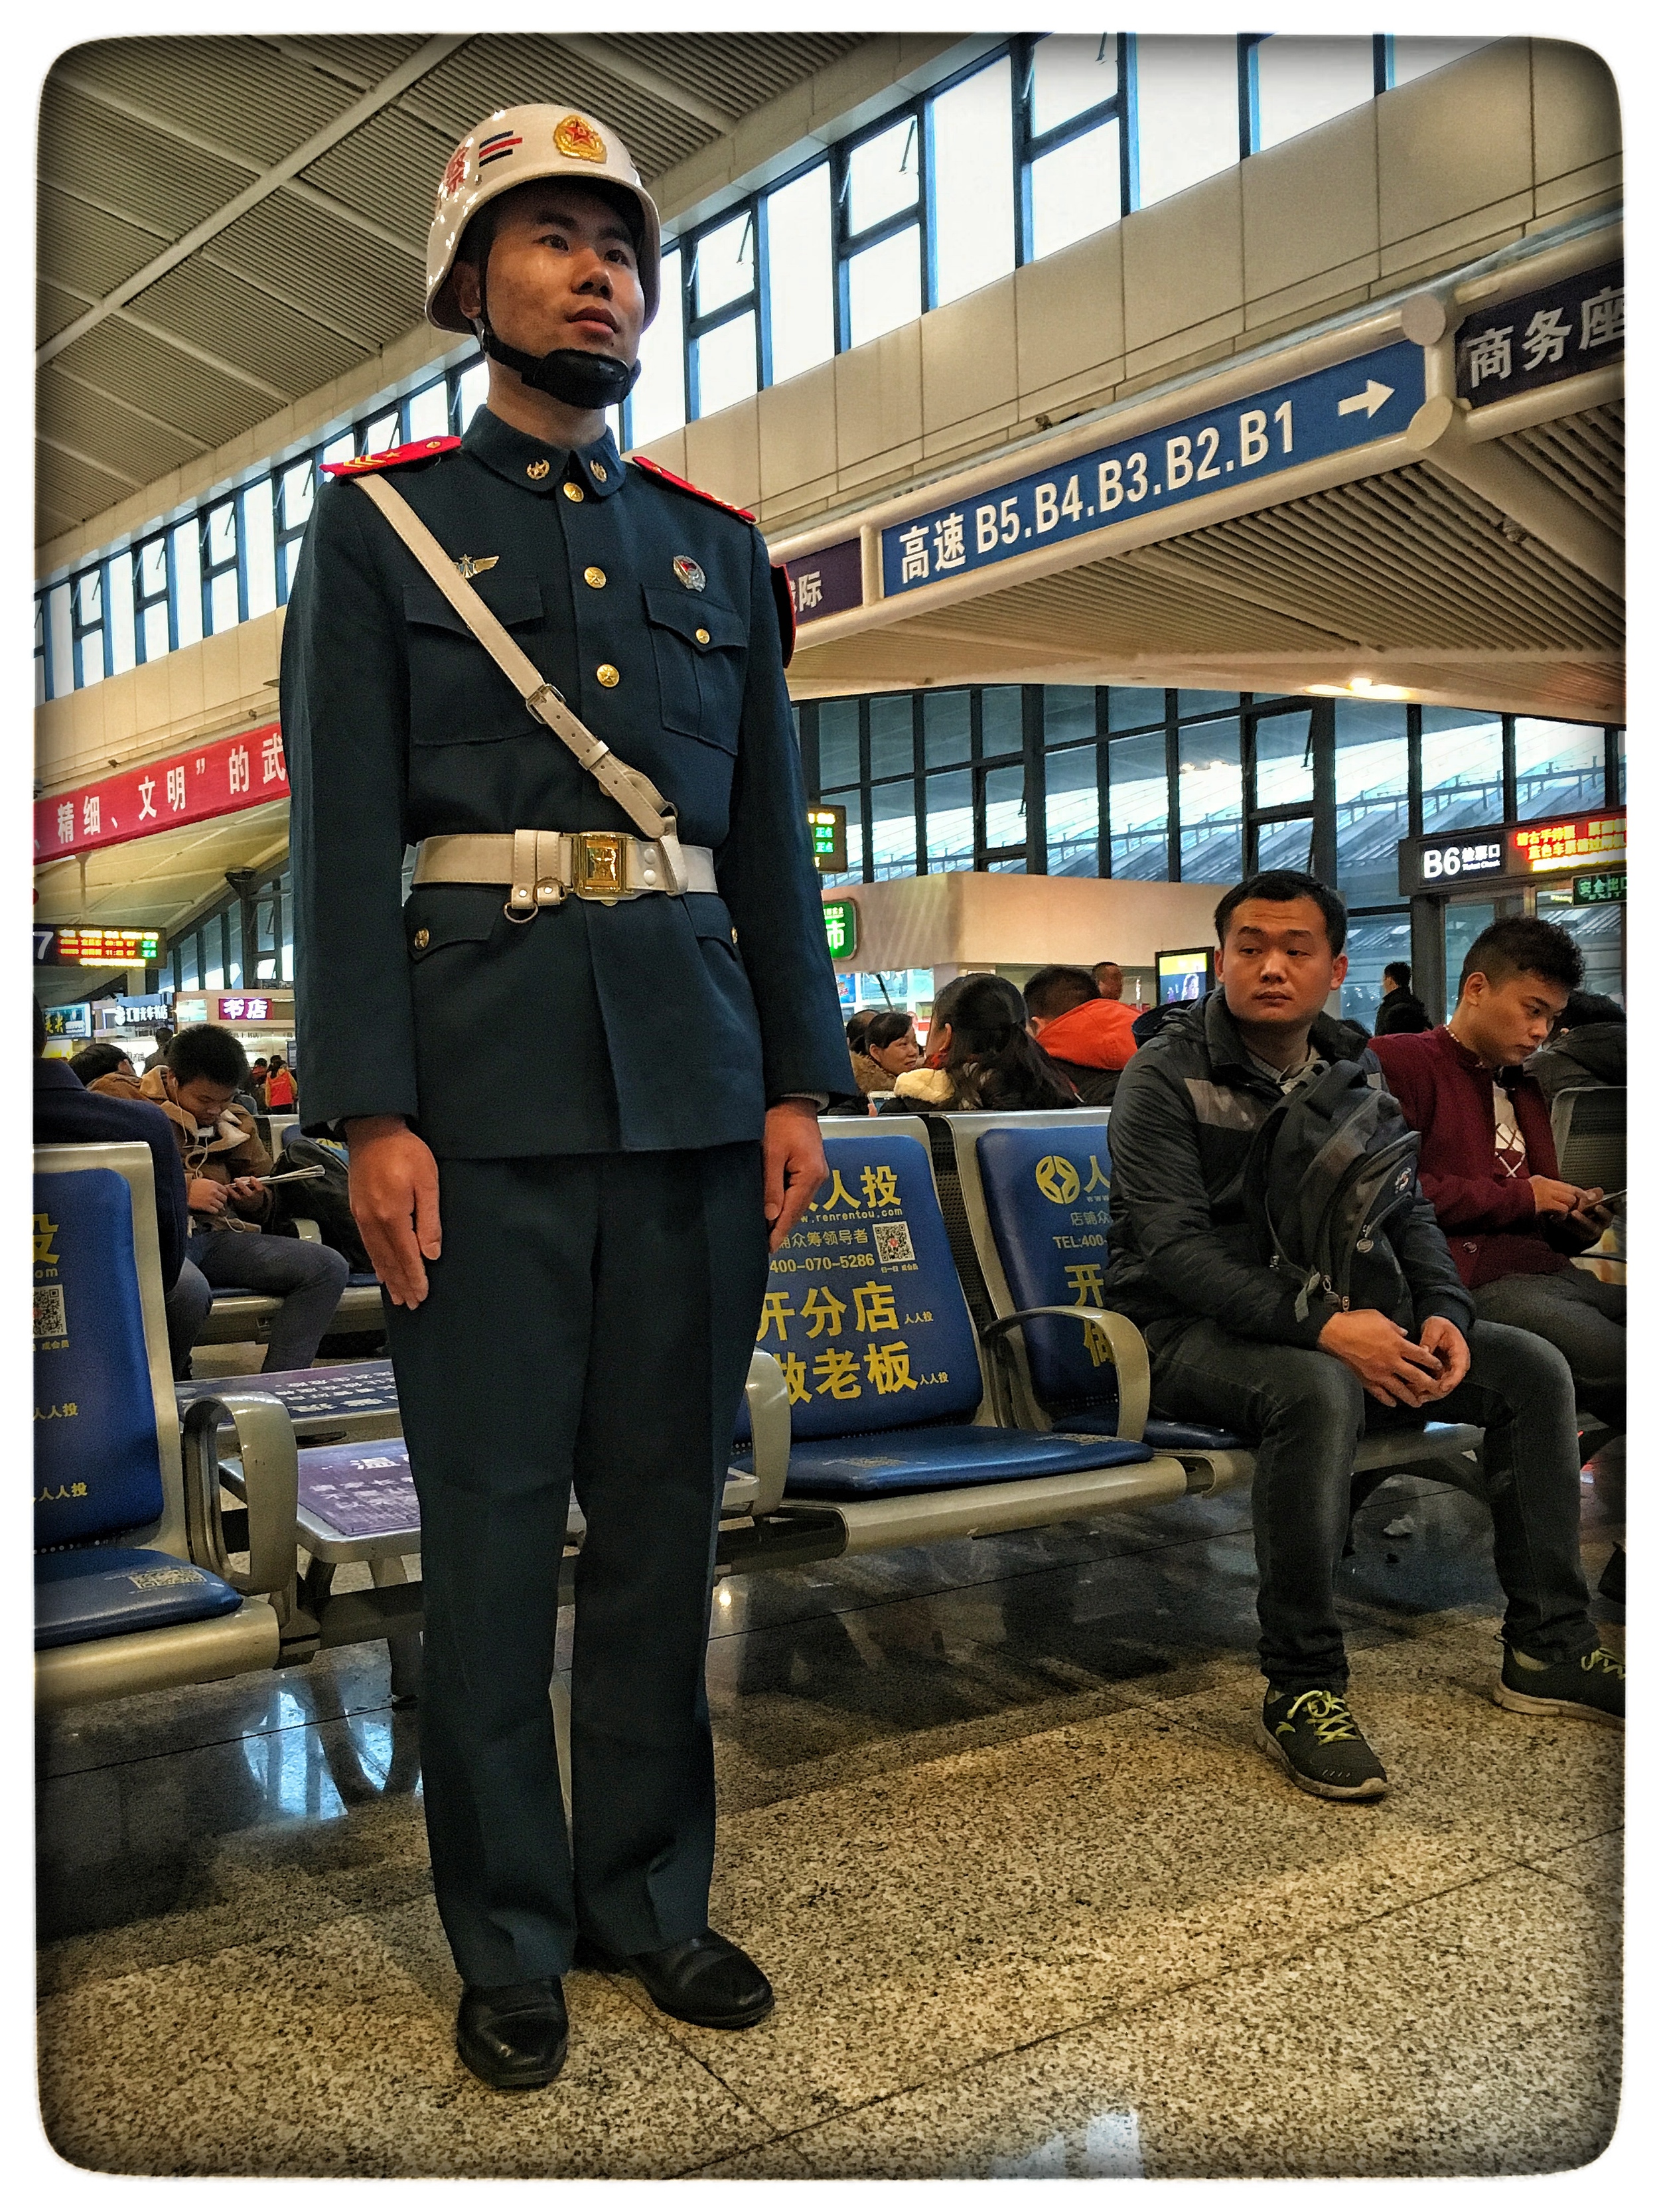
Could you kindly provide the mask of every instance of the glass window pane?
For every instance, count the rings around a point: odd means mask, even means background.
[[[1046,763],[1048,872],[1051,875],[1094,876],[1097,874],[1099,810],[1097,747],[1090,744],[1048,756]]]
[[[1017,686],[988,687],[982,692],[981,759],[1019,753],[1023,748],[1023,707],[1021,689]]]
[[[1373,49],[1370,37],[1317,38],[1279,35],[1267,37],[1255,47],[1257,90],[1257,145],[1263,151],[1372,99],[1375,90]]]
[[[1565,884],[1551,890],[1540,886],[1537,896],[1538,917],[1559,925],[1576,940],[1584,960],[1583,990],[1625,1002],[1622,959],[1625,908],[1622,903],[1577,908],[1572,904],[1571,887]]]
[[[1401,960],[1409,964],[1411,957],[1409,915],[1403,909],[1398,915],[1364,916],[1351,919],[1346,947],[1349,961],[1348,973],[1340,990],[1340,1013],[1345,1019],[1360,1022],[1369,1031],[1373,1030],[1382,997],[1382,971],[1386,964]]]
[[[1199,726],[1181,731],[1177,791],[1180,816],[1181,875],[1185,881],[1233,883],[1243,874],[1242,820],[1242,777],[1239,762],[1239,723],[1235,720]]]
[[[914,226],[852,258],[848,264],[850,344],[860,345],[919,317],[921,312],[920,231]]]
[[[224,986],[222,916],[214,916],[204,923],[200,933],[203,951],[202,988],[208,990],[222,990]]]
[[[374,454],[390,450],[401,443],[399,410],[393,409],[371,422],[364,434],[363,451],[365,454]]]
[[[962,297],[1008,272],[1014,266],[1014,220],[1012,81],[1009,62],[1006,57],[936,98],[931,104],[936,305]]]
[[[1496,717],[1473,709],[1425,708],[1422,711],[1423,827],[1426,835],[1469,825],[1498,823],[1503,819],[1501,722]]]
[[[445,381],[441,379],[413,396],[409,404],[409,434],[411,441],[448,435],[448,396]]]
[[[193,931],[178,949],[179,979],[179,988],[185,989],[198,988],[200,934]]]
[[[684,313],[680,253],[677,251],[664,257],[661,268],[661,296],[658,314],[642,336],[640,356],[642,374],[629,403],[629,439],[632,447],[641,447],[682,427],[686,420],[685,369],[684,354]]]
[[[483,403],[488,390],[488,363],[481,359],[468,368],[459,379],[457,389],[457,413],[458,432],[464,433],[479,405]]]
[[[965,690],[924,694],[923,704],[925,760],[929,768],[969,760],[971,750],[970,695]]]
[[[1449,64],[1490,41],[1476,39],[1395,37],[1390,38],[1390,83],[1397,86]]]
[[[833,252],[830,165],[824,161],[767,200],[768,285],[772,381],[781,382],[832,357],[835,349]]]
[[[228,909],[225,917],[227,937],[226,981],[228,988],[235,990],[243,985],[242,950],[240,908],[239,904]]]
[[[848,161],[848,225],[854,234],[916,203],[918,191],[919,166],[915,117],[908,115],[887,131],[854,149]]]
[[[1229,713],[1237,709],[1238,695],[1232,692],[1198,690],[1180,690],[1177,695],[1179,717],[1183,720],[1193,716]]]
[[[877,787],[871,792],[872,842],[876,880],[915,873],[915,780],[908,779],[901,782]]]
[[[871,699],[870,706],[871,775],[873,780],[912,773],[914,765],[911,696],[908,693]]]
[[[1032,258],[1040,258],[1119,220],[1122,210],[1118,121],[1115,118],[1034,161],[1030,168]]]
[[[239,597],[236,575],[234,568],[212,577],[210,586],[210,616],[211,634],[216,635],[237,626],[240,619]]]
[[[1255,806],[1262,810],[1311,802],[1314,795],[1310,709],[1261,718],[1255,724]]]
[[[848,866],[843,874],[825,873],[820,879],[824,885],[840,885],[861,882],[864,857],[864,833],[860,793],[855,787],[838,796],[836,803],[845,805],[847,811],[847,846]]]
[[[821,790],[827,792],[858,783],[860,776],[859,739],[859,703],[855,698],[822,702],[819,710],[819,759]]]
[[[287,466],[282,472],[279,492],[280,525],[284,533],[303,528],[310,515],[314,497],[315,471],[309,458]]]
[[[1605,739],[1602,727],[1519,717],[1515,726],[1517,811],[1522,820],[1576,812],[1603,805]]]
[[[1162,724],[1165,712],[1165,695],[1163,690],[1112,686],[1108,694],[1108,726],[1110,730],[1130,729],[1146,726],[1154,723]]]
[[[1039,137],[1115,95],[1117,88],[1117,41],[1115,34],[1092,33],[1082,35],[1048,35],[1039,40],[1031,55],[1031,131]]]
[[[695,247],[695,312],[700,318],[750,293],[754,288],[755,258],[753,221],[746,208],[732,219],[699,238]]]
[[[237,549],[236,518],[234,501],[226,501],[209,513],[207,519],[206,550],[208,565],[212,568],[235,558]]]
[[[988,851],[1008,848],[1022,848],[1018,860],[1000,865],[1021,869],[1024,866],[1024,850],[1026,840],[1024,772],[1023,765],[990,770],[985,775],[985,842]]]
[[[1044,687],[1044,744],[1049,747],[1093,738],[1096,733],[1096,696],[1093,687],[1051,685]]]
[[[1407,712],[1403,705],[1338,701],[1335,705],[1335,830],[1338,860],[1338,889],[1352,905],[1381,904],[1399,896],[1397,844],[1409,834]]]
[[[1237,40],[1231,36],[1138,36],[1135,40],[1139,204],[1147,206],[1237,163],[1240,152]]]
[[[172,554],[172,578],[176,614],[177,642],[180,647],[197,642],[202,637],[201,547],[200,531],[193,520],[177,526],[170,533]]]
[[[1311,874],[1313,821],[1310,817],[1289,821],[1259,824],[1256,833],[1256,857],[1253,865],[1256,870],[1281,869]]]
[[[149,663],[165,656],[170,649],[169,628],[167,606],[164,599],[161,603],[145,606],[142,617],[141,635],[144,660]]]
[[[929,869],[935,872],[954,870],[971,871],[974,860],[974,840],[971,772],[966,769],[927,776],[926,784],[927,836]]]
[[[149,540],[139,551],[138,588],[145,600],[165,594],[167,584],[166,541],[163,537]]]
[[[353,434],[349,429],[331,440],[321,448],[320,461],[325,466],[352,459],[356,455]],[[477,372],[482,380],[487,376],[487,364],[481,362],[477,366]],[[479,388],[481,396],[484,385],[482,380]]]
[[[751,309],[695,342],[698,416],[709,416],[755,393],[757,388],[755,313]]]
[[[114,555],[109,564],[109,618],[113,672],[118,674],[134,666],[136,659],[132,586],[133,556],[130,551]]]
[[[1168,878],[1167,784],[1164,738],[1161,732],[1146,737],[1114,742],[1109,749],[1109,793],[1112,875],[1115,878],[1162,881]]]
[[[75,690],[70,586],[64,582],[52,588],[48,599],[53,677],[53,696],[63,696]]]
[[[271,480],[268,477],[246,488],[242,501],[247,586],[248,615],[250,619],[272,611],[276,604]]]

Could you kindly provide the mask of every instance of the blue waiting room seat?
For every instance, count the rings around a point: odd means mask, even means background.
[[[1111,1167],[1108,1114],[1073,1111],[959,1115],[949,1121],[963,1213],[1001,1353],[999,1385],[1011,1417],[1027,1427],[1117,1434],[1129,1367],[1104,1362],[1097,1336],[1079,1328],[1074,1316],[1102,1306],[1109,1223]],[[1471,1487],[1481,1431],[1468,1425],[1430,1422],[1425,1427],[1364,1437],[1356,1455],[1355,1472],[1364,1476],[1435,1461],[1460,1486]],[[1143,1420],[1146,1440],[1209,1476],[1206,1487],[1219,1489],[1249,1480],[1255,1469],[1251,1440],[1222,1430],[1167,1419],[1154,1410]],[[1140,1341],[1132,1322],[1113,1315],[1112,1324]]]
[[[294,1607],[297,1458],[291,1430],[280,1405],[256,1389],[222,1388],[201,1396],[180,1423],[169,1372],[150,1153],[143,1145],[37,1146],[33,1156],[34,1499],[37,1703],[45,1710],[276,1667]],[[235,1566],[221,1508],[216,1440],[222,1426],[231,1429],[240,1453],[248,1507],[234,1548],[249,1553],[246,1570]]]
[[[265,1341],[270,1321],[278,1310],[279,1300],[244,1286],[226,1285],[216,1288],[210,1313],[197,1341],[205,1344]],[[350,1273],[330,1327],[331,1334],[367,1334],[384,1330],[385,1318],[378,1280],[372,1272]],[[297,1115],[268,1116],[269,1140],[279,1173],[291,1139],[302,1133]],[[298,1227],[301,1237],[318,1237],[315,1224],[303,1220]],[[334,1140],[327,1140],[329,1149],[346,1159],[346,1146]]]
[[[850,1133],[824,1136],[830,1180],[771,1265],[758,1343],[779,1359],[788,1394],[793,1435],[785,1507],[827,1509],[841,1521],[846,1552],[1045,1524],[1186,1493],[1188,1473],[1174,1457],[1156,1453],[1135,1434],[1036,1432],[1001,1422],[986,1387],[976,1333],[957,1277],[921,1121],[887,1115]],[[1112,1342],[1133,1371],[1129,1387],[1144,1392],[1145,1350],[1130,1330]]]

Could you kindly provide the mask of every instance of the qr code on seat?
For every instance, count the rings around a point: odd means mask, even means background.
[[[62,1338],[67,1334],[64,1289],[62,1285],[36,1285],[33,1290],[33,1334],[36,1340]]]
[[[872,1231],[876,1256],[880,1264],[888,1265],[913,1261],[915,1257],[911,1236],[907,1225],[902,1219],[874,1224]]]

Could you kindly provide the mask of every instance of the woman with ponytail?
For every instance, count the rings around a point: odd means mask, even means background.
[[[929,1065],[897,1077],[890,1111],[1001,1111],[1078,1106],[1077,1093],[1028,1035],[1023,997],[1011,981],[988,974],[975,974],[953,980],[936,1000],[929,1042]]]

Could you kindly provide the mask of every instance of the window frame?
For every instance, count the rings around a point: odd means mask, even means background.
[[[1133,207],[1134,167],[1130,118],[1133,105],[1131,86],[1133,33],[1101,33],[1115,39],[1117,71],[1115,91],[1108,98],[1043,133],[1034,126],[1035,54],[1045,34],[1023,33],[1010,42],[1014,113],[1015,266],[1022,268],[1038,258],[1033,250],[1032,168],[1036,162],[1115,119],[1117,123],[1121,221]]]

